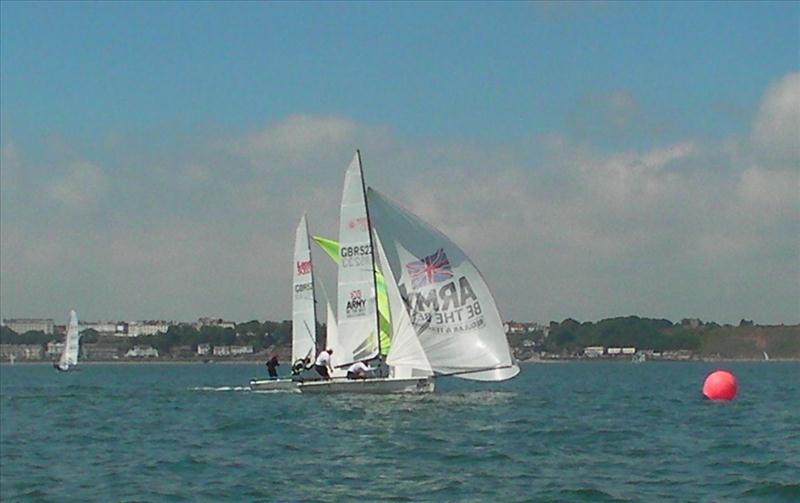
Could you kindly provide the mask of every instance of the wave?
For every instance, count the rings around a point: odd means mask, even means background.
[[[207,386],[190,387],[189,390],[193,391],[214,392],[247,392],[251,391],[250,386],[221,386],[217,387]]]

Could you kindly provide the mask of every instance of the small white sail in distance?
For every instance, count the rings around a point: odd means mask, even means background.
[[[58,367],[62,370],[68,370],[71,366],[75,366],[78,362],[79,344],[80,335],[79,331],[77,315],[75,310],[71,310],[69,323],[67,328],[67,332],[65,340],[65,346],[59,361]]]

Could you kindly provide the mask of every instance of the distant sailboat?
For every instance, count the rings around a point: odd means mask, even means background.
[[[56,369],[63,372],[73,370],[77,370],[80,334],[78,324],[77,316],[75,311],[71,309],[69,323],[67,328],[67,332],[65,340],[65,345],[59,361],[53,364]]]
[[[768,354],[765,350],[763,353],[764,359],[765,361],[769,361],[770,359]]]
[[[306,216],[303,215],[296,229],[293,263],[292,316],[292,361],[293,365],[309,360],[313,361],[316,350],[316,322],[313,266],[311,258],[308,230]],[[265,391],[296,390],[297,382],[288,377],[280,379],[254,379],[250,381],[250,390]]]

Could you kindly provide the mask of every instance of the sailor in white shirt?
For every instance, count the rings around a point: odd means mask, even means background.
[[[352,380],[359,379],[367,379],[367,373],[375,369],[369,367],[364,361],[360,361],[356,362],[349,367],[347,371],[347,378]]]
[[[329,372],[333,371],[331,364],[331,357],[333,350],[329,348],[321,352],[316,359],[314,368],[319,375],[328,380],[332,379]]]

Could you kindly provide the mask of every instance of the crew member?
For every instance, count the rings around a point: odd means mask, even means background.
[[[333,369],[331,362],[331,357],[333,350],[329,348],[322,351],[318,356],[315,362],[314,368],[318,374],[327,380],[331,379],[330,373]]]
[[[270,379],[274,379],[278,377],[277,368],[280,364],[278,360],[278,356],[273,354],[272,358],[267,361],[266,364]]]
[[[353,364],[348,368],[347,373],[347,378],[352,380],[363,379],[367,379],[368,374],[367,373],[375,369],[368,366],[365,361],[360,361]]]

